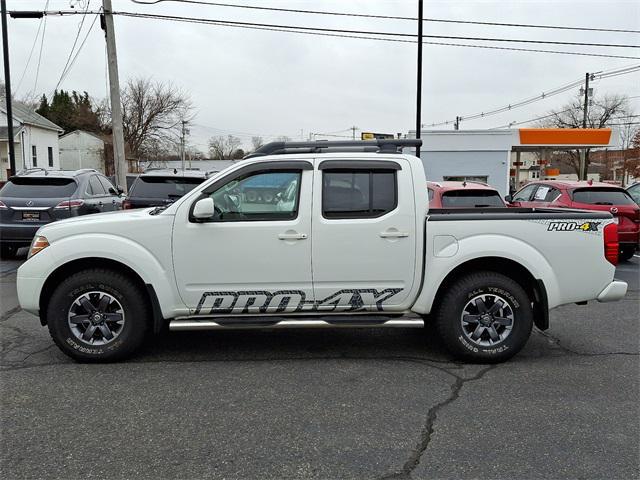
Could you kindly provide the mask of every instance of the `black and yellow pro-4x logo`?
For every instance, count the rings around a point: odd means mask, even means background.
[[[581,223],[566,221],[561,221],[559,222],[551,222],[548,226],[548,231],[574,231],[579,230],[587,232],[595,232],[599,231],[598,228],[602,222],[598,222],[588,221]]]

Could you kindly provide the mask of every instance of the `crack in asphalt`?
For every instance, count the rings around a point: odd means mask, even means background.
[[[0,315],[0,322],[7,320],[12,316],[21,311],[23,309],[19,306],[17,306],[13,308]]]
[[[452,374],[455,378],[455,382],[451,386],[451,393],[446,399],[431,407],[427,413],[426,422],[422,429],[419,441],[412,451],[408,459],[405,463],[400,471],[382,476],[379,480],[395,480],[410,479],[412,473],[419,464],[423,455],[428,448],[434,431],[434,426],[437,419],[438,412],[443,408],[451,404],[457,400],[463,387],[466,383],[481,379],[488,372],[498,367],[498,363],[485,368],[472,377],[465,379]]]
[[[559,348],[564,351],[572,355],[588,357],[607,356],[619,355],[624,356],[640,356],[640,352],[627,352],[623,351],[605,352],[581,352],[570,348],[562,344],[562,343],[559,339],[544,331],[536,330],[536,334],[537,333],[544,337],[548,339]]]

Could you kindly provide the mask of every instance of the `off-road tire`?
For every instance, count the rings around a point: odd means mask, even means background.
[[[635,253],[637,247],[633,246],[624,246],[620,248],[619,255],[619,261],[627,261],[631,259]]]
[[[5,259],[13,259],[15,256],[17,252],[17,248],[13,245],[7,244],[0,244],[0,258]]]
[[[97,268],[80,271],[68,277],[54,290],[47,307],[47,321],[50,334],[57,346],[67,355],[80,362],[110,362],[124,359],[130,356],[139,348],[149,331],[150,313],[146,294],[137,283],[127,276],[112,270]],[[103,292],[115,298],[120,304],[124,312],[124,321],[121,332],[109,344],[96,346],[79,338],[71,331],[68,320],[68,313],[75,299],[84,293],[96,291]]]
[[[440,300],[435,310],[435,321],[438,333],[444,345],[456,358],[476,363],[498,363],[507,360],[519,352],[527,342],[533,326],[533,312],[530,298],[519,284],[507,276],[494,272],[484,271],[465,275],[451,284]],[[508,306],[513,315],[510,332],[507,337],[491,346],[481,346],[473,342],[464,332],[462,321],[463,311],[470,301],[480,295],[495,295],[501,298]]]

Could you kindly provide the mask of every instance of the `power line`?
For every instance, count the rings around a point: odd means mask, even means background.
[[[16,87],[13,91],[16,95],[23,81],[29,65],[37,43],[44,20],[44,17],[40,19],[40,20],[36,34],[26,63],[23,71]],[[47,7],[45,5],[45,10]],[[48,1],[47,4],[48,6]]]
[[[64,77],[72,57],[85,21],[87,17],[86,12],[88,11],[90,4],[90,0],[88,0],[84,10],[84,14],[83,14],[71,49],[58,81],[54,90],[57,90],[62,81]]]
[[[38,60],[33,88],[30,93],[34,93],[37,89],[37,85],[41,63],[42,55],[44,40],[46,32],[47,19],[45,15],[43,23],[43,31],[40,46]],[[49,0],[46,1],[45,7],[45,11],[49,4]]]
[[[250,22],[244,22],[173,15],[167,15],[121,11],[112,14],[137,18],[144,18],[194,23],[246,27],[260,27],[256,29],[284,29],[292,31],[348,34],[369,36],[376,35],[386,37],[416,38],[417,34],[396,32],[339,29],[281,24],[273,24]],[[451,40],[465,40],[470,41],[538,44],[573,46],[584,46],[614,48],[640,48],[640,45],[580,42],[570,42],[550,40],[539,40],[481,37],[454,36],[442,35],[423,35],[424,38]],[[545,53],[559,53],[616,58],[640,59],[640,57],[628,57],[616,55],[595,54],[575,52],[541,51]],[[71,15],[84,14],[83,12],[65,11],[42,12],[46,15]],[[485,48],[511,49],[516,50],[515,48],[502,48],[493,46]],[[380,38],[368,38],[370,39],[381,40]],[[530,50],[521,49],[525,52]]]
[[[145,5],[149,5],[172,1],[179,3],[185,3],[236,8],[295,13],[350,17],[415,21],[419,19],[415,17],[394,16],[386,15],[364,14],[329,11],[322,11],[255,6],[201,1],[203,0],[160,0],[150,1],[130,0],[135,3]],[[618,33],[640,33],[640,30],[587,27],[579,27],[569,26],[509,23],[473,21],[431,18],[426,18],[422,20],[428,22],[432,22],[462,24],[509,27],[549,29],[584,31],[615,32]]]
[[[71,71],[73,67],[89,36],[96,22],[100,15],[96,14],[85,35],[81,43],[71,61],[67,69],[63,73],[57,85],[56,86],[56,90],[59,84],[63,82]]]
[[[292,25],[275,24],[211,19],[173,15],[152,14],[135,12],[127,12],[123,11],[119,12],[114,12],[112,14],[132,17],[151,18],[177,21],[211,23],[222,23],[230,25],[249,26],[272,28],[283,28],[294,30],[335,33],[343,33],[361,35],[374,35],[409,38],[416,38],[417,34],[409,33],[359,30],[324,28],[326,27],[311,27]],[[436,39],[476,41],[539,44],[573,46],[585,46],[615,48],[640,48],[640,45],[595,43],[518,39],[483,37],[449,36],[445,35],[423,35],[423,37]]]
[[[532,97],[513,103],[478,113],[460,116],[460,120],[466,121],[483,118],[515,109],[548,98],[572,89],[584,83],[583,78],[575,81],[544,92],[536,96]],[[634,66],[625,67],[605,72],[594,74],[594,79],[600,79],[614,77],[620,75],[632,73],[640,70],[640,65],[632,65]],[[456,120],[448,120],[443,122],[433,123],[428,126],[432,127],[453,124]]]

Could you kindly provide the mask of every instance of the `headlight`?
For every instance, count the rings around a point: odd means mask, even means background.
[[[36,236],[33,240],[30,247],[29,253],[27,258],[31,258],[31,257],[39,252],[49,246],[48,240],[43,236]]]

